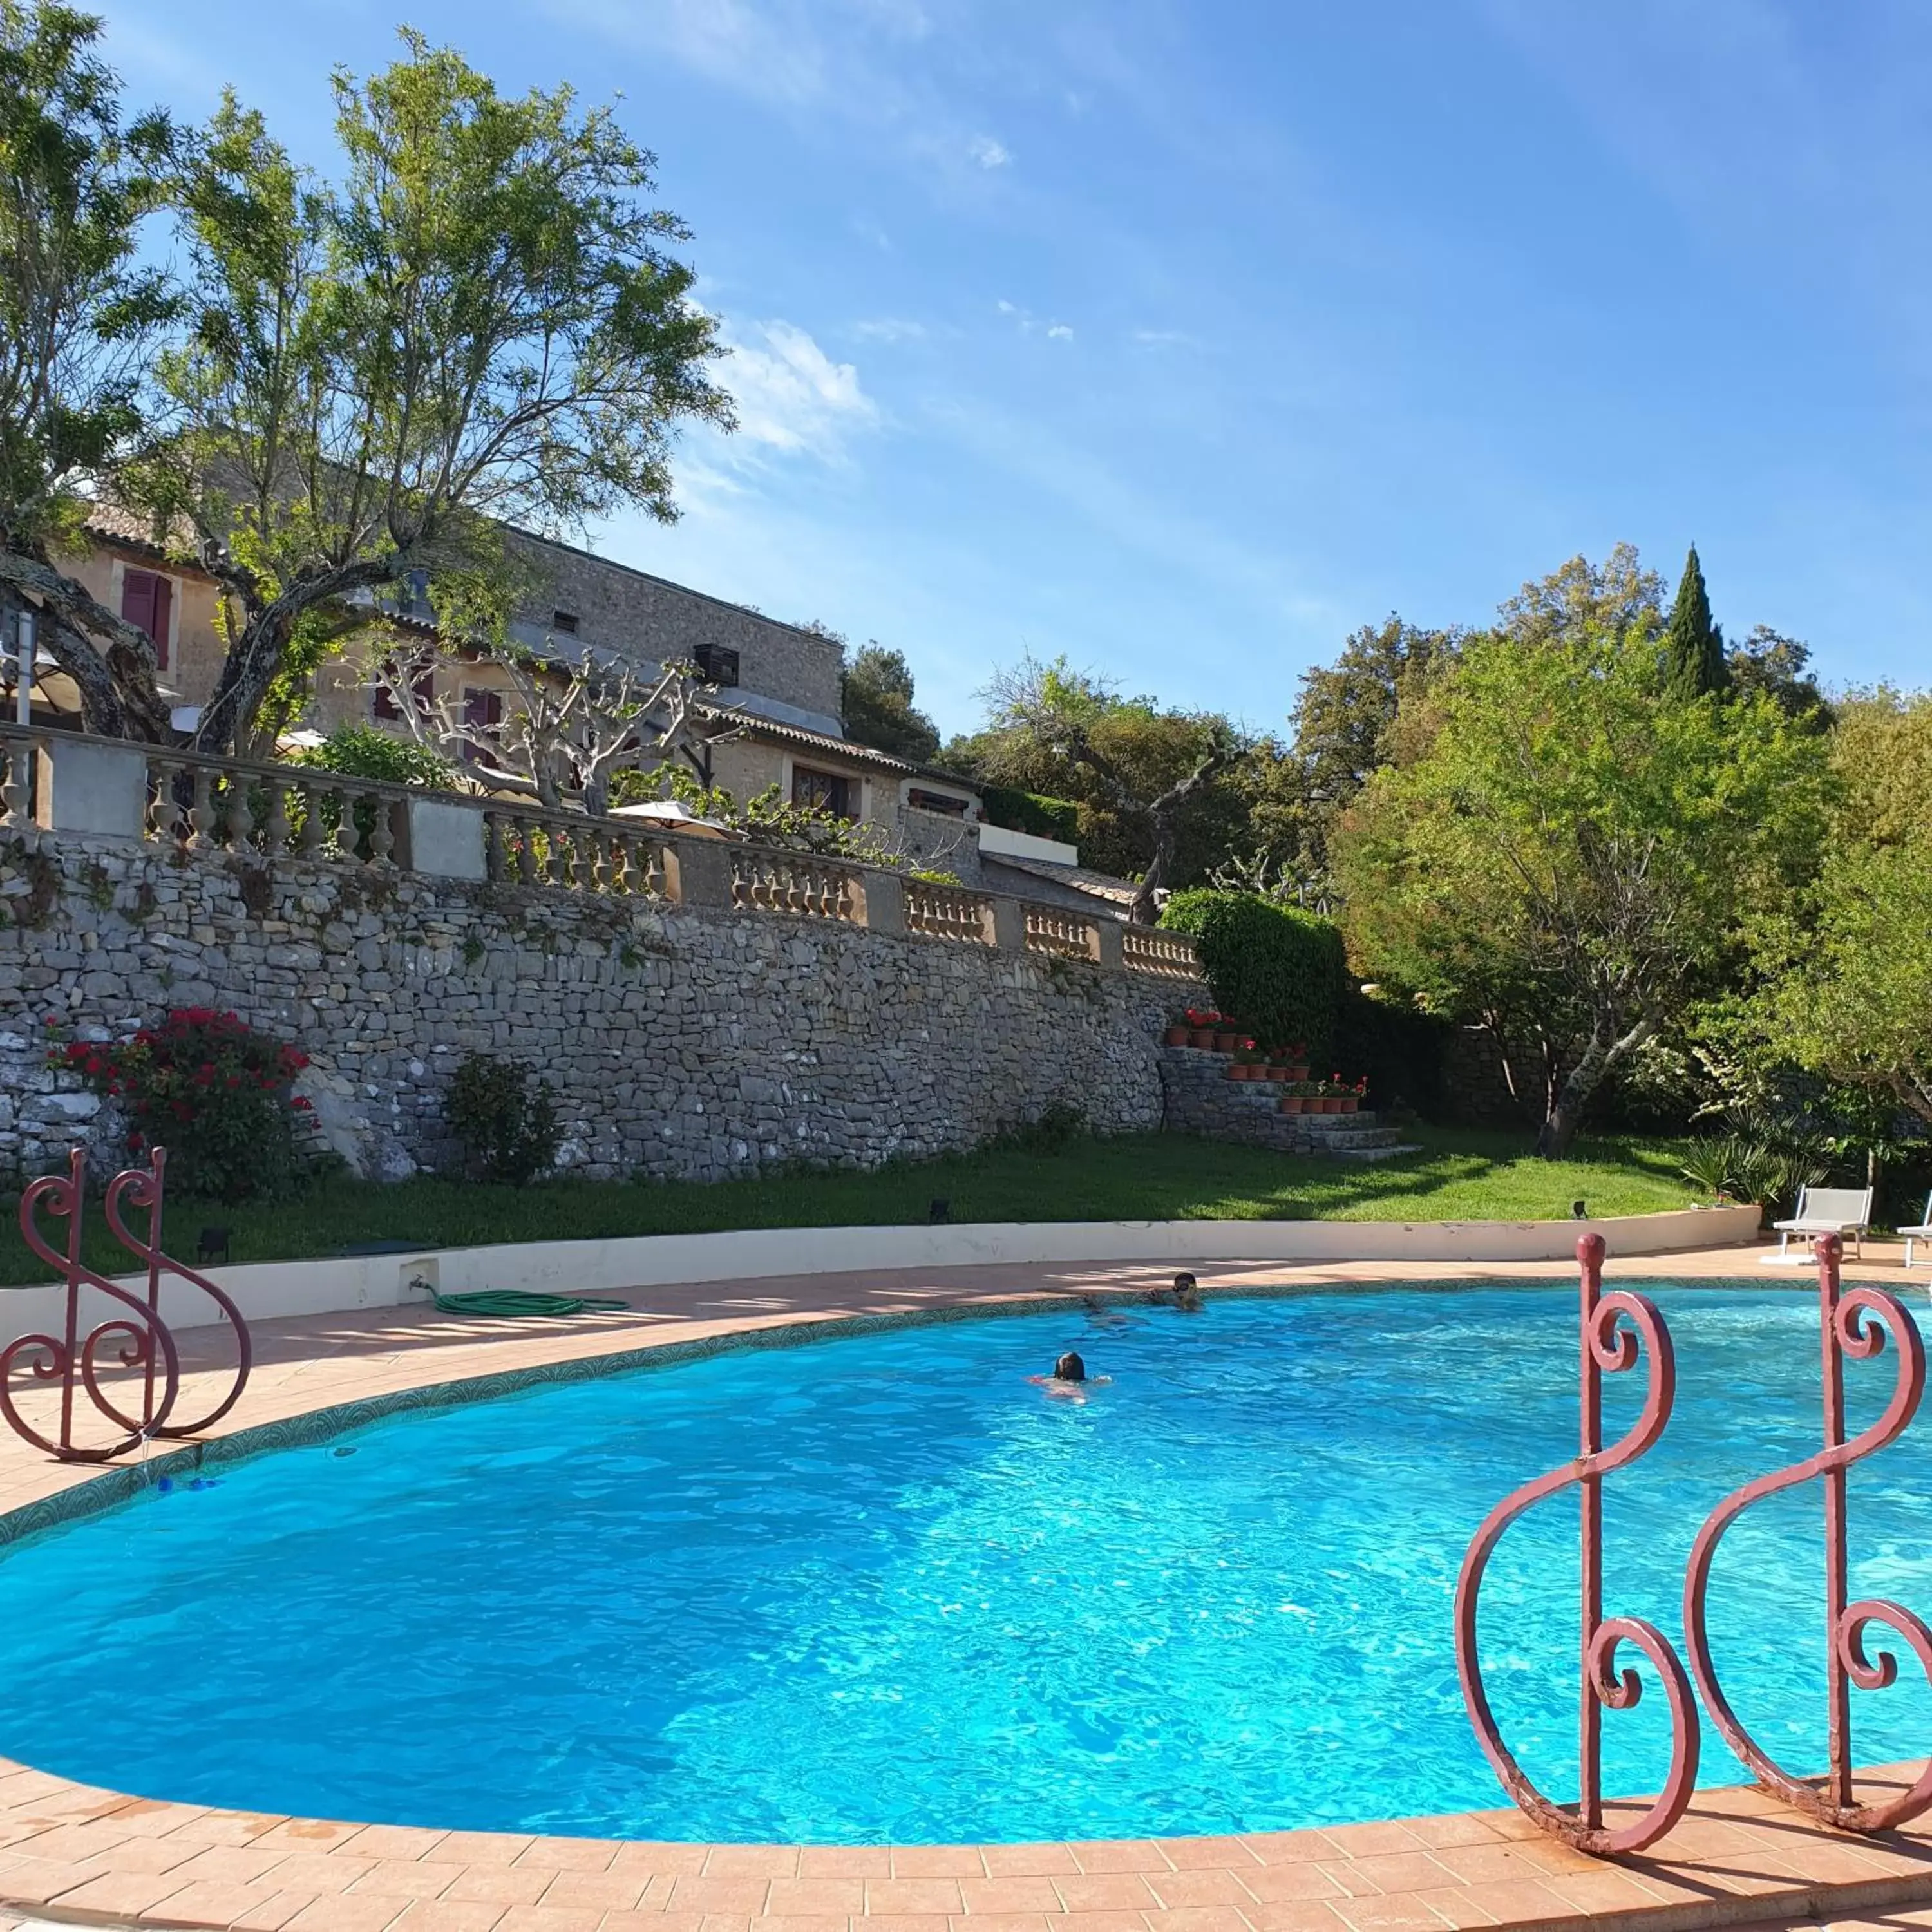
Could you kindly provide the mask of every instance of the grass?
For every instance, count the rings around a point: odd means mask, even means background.
[[[1048,1154],[1000,1148],[868,1173],[795,1174],[718,1184],[551,1180],[524,1189],[421,1178],[394,1185],[332,1179],[292,1202],[230,1207],[171,1202],[166,1246],[190,1259],[200,1227],[213,1221],[230,1230],[230,1258],[236,1262],[327,1256],[352,1245],[388,1240],[436,1246],[756,1228],[922,1223],[934,1198],[947,1198],[954,1222],[1190,1219],[1563,1220],[1580,1197],[1595,1216],[1642,1213],[1691,1204],[1676,1144],[1621,1138],[1579,1143],[1573,1160],[1552,1164],[1531,1158],[1521,1136],[1420,1129],[1420,1151],[1372,1165],[1304,1157],[1166,1134],[1076,1142]],[[0,1222],[0,1286],[44,1281],[50,1274],[20,1241],[10,1198]],[[124,1268],[91,1203],[88,1259],[105,1271]]]

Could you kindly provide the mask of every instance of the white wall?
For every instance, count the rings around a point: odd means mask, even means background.
[[[1613,1258],[1744,1244],[1756,1237],[1759,1210],[1750,1205],[1576,1222],[1424,1222],[1277,1221],[1033,1223],[778,1229],[502,1245],[350,1258],[244,1264],[207,1270],[252,1322],[424,1300],[409,1284],[425,1276],[446,1294],[495,1288],[594,1294],[764,1277],[981,1266],[1100,1262],[1183,1264],[1289,1261],[1516,1262],[1570,1259],[1582,1232],[1601,1232]],[[0,1344],[35,1330],[58,1332],[62,1292],[52,1287],[8,1291],[0,1299]],[[164,1292],[164,1315],[177,1326],[195,1324],[208,1304],[199,1292],[176,1282]],[[97,1321],[111,1307],[106,1297],[87,1297]],[[144,1292],[144,1277],[127,1276],[119,1285]]]

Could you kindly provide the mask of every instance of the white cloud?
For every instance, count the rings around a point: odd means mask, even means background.
[[[911,320],[889,316],[862,320],[854,326],[854,333],[862,339],[892,344],[926,339],[929,332],[923,323]]]
[[[969,156],[982,168],[988,171],[1008,166],[1012,159],[1010,152],[1001,142],[988,136],[981,135],[974,137],[968,146]]]
[[[786,453],[802,453],[831,460],[841,454],[847,434],[877,422],[878,407],[863,391],[854,364],[832,361],[807,332],[782,320],[754,325],[758,341],[725,332],[733,352],[721,370],[721,380],[734,399],[739,422],[737,442]]]
[[[1066,325],[1056,323],[1048,327],[1046,332],[1048,339],[1071,340],[1074,337],[1074,330]]]

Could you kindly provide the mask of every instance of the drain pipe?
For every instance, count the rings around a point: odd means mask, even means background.
[[[16,722],[24,729],[31,723],[31,689],[37,657],[36,616],[31,610],[22,608],[18,616],[16,701]]]

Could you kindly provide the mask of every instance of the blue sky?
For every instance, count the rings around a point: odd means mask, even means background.
[[[742,429],[686,444],[676,526],[620,521],[596,536],[610,553],[729,598],[904,649],[942,727],[970,727],[987,670],[1028,650],[1101,670],[1126,687],[1280,729],[1302,670],[1393,609],[1420,623],[1480,622],[1525,578],[1628,538],[1672,581],[1694,538],[1727,632],[1763,622],[1809,641],[1828,681],[1932,683],[1928,199],[1932,199],[1932,13],[1910,0],[411,0],[410,22],[460,48],[507,89],[568,80],[596,99],[621,93],[626,125],[660,155],[662,200],[694,225],[703,298],[726,322]],[[327,159],[328,68],[389,59],[398,0],[105,0],[110,47],[133,94],[199,116],[230,80],[309,159]]]

